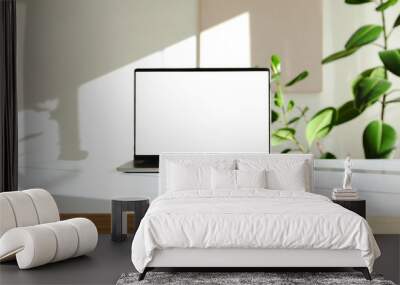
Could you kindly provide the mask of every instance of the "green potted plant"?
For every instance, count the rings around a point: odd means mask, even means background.
[[[291,80],[283,84],[281,77],[281,58],[277,55],[272,55],[271,60],[271,78],[274,95],[274,108],[271,113],[271,117],[274,129],[271,135],[271,146],[285,145],[286,147],[281,153],[298,152],[309,153],[312,145],[315,143],[319,152],[319,158],[337,158],[330,152],[325,152],[322,146],[321,139],[328,135],[333,126],[331,123],[336,113],[335,109],[331,107],[325,108],[316,113],[311,119],[306,118],[309,110],[307,106],[300,106],[293,100],[286,100],[285,95],[285,88],[292,86],[307,78],[310,73],[306,70],[301,72]],[[306,124],[305,136],[308,142],[304,143],[298,137],[298,125],[303,120]]]
[[[352,84],[352,98],[346,102],[336,110],[331,122],[331,126],[338,126],[356,118],[374,104],[380,104],[380,113],[379,118],[368,123],[363,132],[362,144],[364,150],[365,158],[390,158],[395,152],[397,140],[397,131],[386,121],[385,112],[389,104],[400,103],[400,89],[392,88],[392,79],[398,79],[400,76],[400,48],[390,48],[390,40],[393,30],[400,26],[400,14],[393,23],[388,24],[386,17],[385,12],[396,4],[397,0],[376,1],[370,0],[345,0],[345,3],[352,5],[358,5],[370,3],[374,5],[375,11],[380,14],[381,23],[364,25],[358,29],[352,34],[342,50],[330,55],[322,60],[322,64],[327,64],[340,59],[353,55],[362,48],[369,45],[373,45],[377,46],[382,50],[377,53],[381,61],[381,65],[375,66],[363,71],[355,78]],[[382,39],[382,44],[375,42],[379,39]]]

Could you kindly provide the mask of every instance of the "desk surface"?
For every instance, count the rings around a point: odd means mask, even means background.
[[[127,162],[118,167],[117,166],[117,171],[123,172],[126,173],[159,173],[159,168],[143,168],[145,167],[139,168],[135,166],[134,165],[133,160],[131,160]]]

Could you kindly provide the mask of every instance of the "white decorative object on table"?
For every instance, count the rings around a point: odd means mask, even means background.
[[[31,190],[8,192],[0,193],[0,215],[1,219],[0,228],[0,262],[9,260],[16,259],[20,269],[26,269],[78,256],[83,255],[95,249],[98,239],[98,235],[96,227],[90,220],[83,218],[77,218],[61,221],[59,219],[59,215],[58,208],[52,196],[46,190],[40,189],[29,189]]]
[[[344,176],[343,181],[342,188],[334,188],[332,194],[332,199],[337,200],[355,200],[359,199],[359,197],[358,192],[353,189],[351,183],[352,185],[352,163],[351,159],[348,155],[344,161]]]
[[[351,168],[352,164],[351,159],[349,156],[347,156],[344,162],[344,171],[343,188],[345,190],[352,190],[351,181],[352,183],[352,172]]]

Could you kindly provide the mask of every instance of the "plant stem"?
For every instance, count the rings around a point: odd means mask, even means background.
[[[282,95],[283,103],[281,107],[281,111],[283,120],[284,127],[287,128],[291,128],[290,124],[289,126],[289,121],[287,115],[286,108],[286,104],[284,96],[284,91],[281,83],[280,78],[279,79],[275,81],[276,88],[276,92],[278,92]],[[307,153],[308,151],[299,141],[294,134],[290,140],[290,141],[296,145],[297,149],[293,149],[296,150],[298,150],[302,152],[303,153]],[[306,115],[301,111],[303,117]]]
[[[306,112],[302,111],[301,113],[303,114],[301,115],[305,123],[307,124],[309,121],[306,115]]]
[[[288,121],[286,116],[285,105],[286,103],[284,99],[283,100],[283,104],[281,108],[282,113],[283,117],[283,120],[286,127],[288,127]],[[284,95],[282,88],[280,80],[279,80],[276,82],[277,92],[280,92],[280,95],[281,93],[283,98],[283,93]]]
[[[388,36],[386,27],[386,23],[385,12],[383,11],[381,11],[381,17],[383,30],[384,46],[384,50],[387,50],[388,48]],[[382,122],[384,121],[385,112],[386,102],[386,98],[387,94],[384,94],[382,98],[381,105],[381,113],[380,117]],[[388,72],[386,67],[384,67],[384,78],[387,79],[388,79]],[[380,0],[381,5],[383,1],[384,0]]]
[[[320,153],[320,155],[323,155],[324,151],[320,142],[318,141],[317,140],[316,145],[317,148]]]
[[[286,102],[284,100],[284,103],[282,107],[281,107],[284,123],[284,124],[286,128],[290,128],[286,114],[285,105]],[[306,153],[307,152],[305,148],[303,146],[298,140],[294,134],[292,140],[298,148],[302,153]],[[281,86],[280,82],[277,82],[277,87],[281,92],[281,94],[284,94]]]
[[[293,141],[302,153],[306,153],[307,152],[306,150],[296,138],[297,137],[293,136]]]
[[[285,107],[284,106],[282,107],[281,108],[283,116],[284,123],[287,128],[288,126],[288,121],[286,116]]]

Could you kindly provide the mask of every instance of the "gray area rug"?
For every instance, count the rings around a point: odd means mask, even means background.
[[[141,284],[139,285],[154,284],[160,285],[167,284],[175,285],[192,284],[206,284],[221,285],[244,284],[260,284],[275,285],[280,284],[284,285],[301,284],[314,284],[345,285],[356,284],[396,285],[392,281],[384,280],[382,276],[378,275],[373,275],[373,281],[366,280],[360,272],[320,272],[316,273],[306,272],[220,272],[148,272],[144,280],[138,282],[138,273],[132,273],[122,274],[116,285],[132,285]]]

